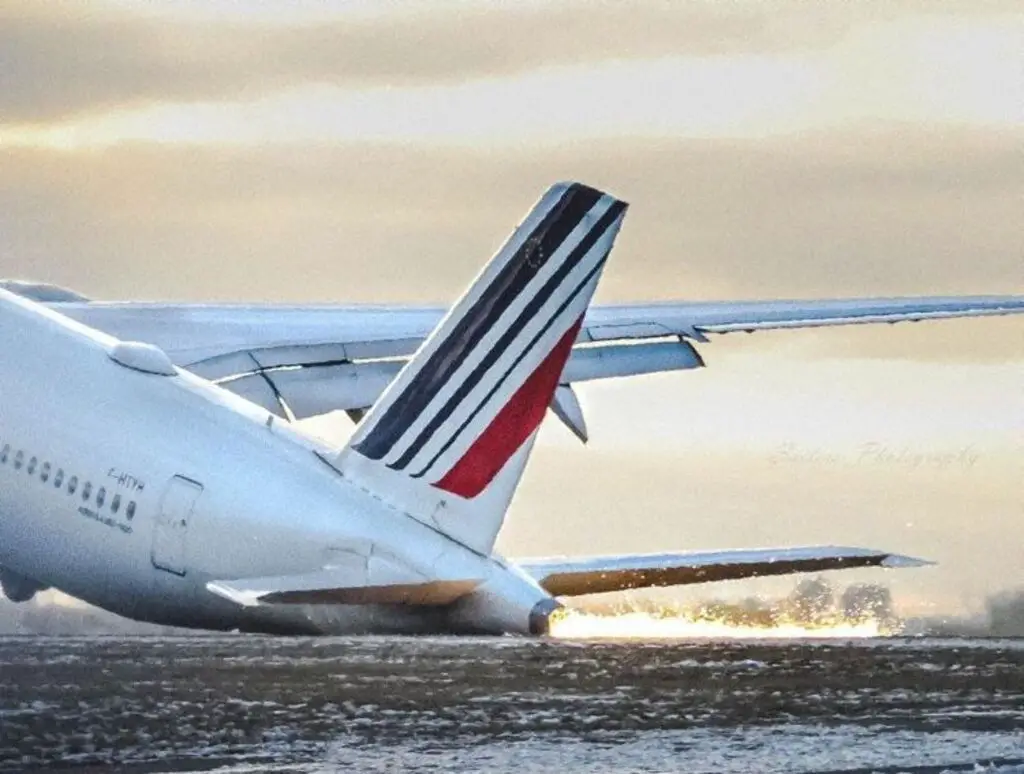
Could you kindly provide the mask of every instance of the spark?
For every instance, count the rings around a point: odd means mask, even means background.
[[[550,635],[559,639],[655,640],[664,639],[733,639],[866,638],[882,636],[893,633],[884,623],[874,619],[855,621],[839,619],[816,624],[800,622],[779,621],[768,625],[744,624],[723,619],[703,618],[677,611],[656,612],[635,611],[607,614],[590,613],[578,610],[565,609],[552,617]]]

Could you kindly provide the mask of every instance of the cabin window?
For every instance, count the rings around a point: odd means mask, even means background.
[[[29,475],[33,474],[37,465],[37,458],[33,456],[30,459],[26,471]]]
[[[76,491],[78,486],[78,481],[77,476],[71,476],[68,482],[68,486],[67,490],[69,495],[73,495]]]
[[[82,493],[82,497],[83,501],[88,501],[91,495],[92,486],[90,481],[89,483],[88,481],[83,484]]]
[[[129,501],[126,507],[126,518],[131,521],[134,518],[136,507],[135,501]]]
[[[64,478],[64,472],[62,469],[58,469],[55,474],[54,479],[54,487],[59,489],[62,486]]]
[[[7,463],[10,451],[10,444],[5,444],[0,455],[0,463],[5,464]]]
[[[22,450],[18,450],[15,456],[14,465],[15,469],[19,469],[22,467],[24,458],[24,453]]]
[[[104,505],[106,493],[104,487],[100,487],[97,491],[96,498],[96,503],[97,507],[101,507]]]
[[[111,502],[111,511],[116,514],[118,511],[120,506],[121,498],[119,494],[115,494]]]
[[[45,462],[41,469],[40,477],[42,482],[46,483],[49,479],[51,468],[50,462]]]

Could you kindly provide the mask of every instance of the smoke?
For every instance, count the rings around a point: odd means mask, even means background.
[[[994,636],[1024,636],[1024,587],[1006,591],[989,597],[986,605],[989,624],[989,632]]]

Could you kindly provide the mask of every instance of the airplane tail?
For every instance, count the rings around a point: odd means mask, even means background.
[[[545,411],[551,402],[605,262],[621,224],[627,204],[580,183],[560,183],[549,189],[372,407],[335,464],[344,475],[389,504],[476,551],[489,554],[524,469]]]

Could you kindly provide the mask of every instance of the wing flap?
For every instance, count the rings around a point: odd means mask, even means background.
[[[294,418],[303,419],[337,410],[364,410],[369,409],[406,362],[401,358],[372,360],[361,362],[337,362],[301,367],[286,366],[252,370],[254,361],[250,357],[247,374],[217,381],[218,385],[280,416],[285,416],[279,402],[284,401]],[[704,366],[701,357],[689,343],[681,341],[579,346],[574,349],[559,380],[566,384],[602,379],[698,368]],[[197,370],[202,375],[207,372],[205,365]]]
[[[569,596],[652,587],[659,587],[808,572],[869,567],[897,568],[923,566],[930,562],[888,552],[862,548],[825,546],[815,547],[739,550],[684,553],[646,554],[588,557],[575,559],[560,557],[521,561],[519,566],[553,596]]]

